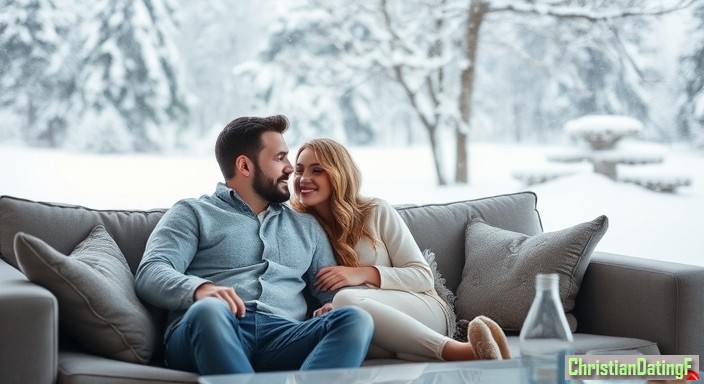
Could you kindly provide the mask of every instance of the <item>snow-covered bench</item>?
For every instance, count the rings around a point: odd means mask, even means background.
[[[528,186],[546,182],[552,180],[565,176],[569,176],[580,171],[576,169],[570,169],[559,167],[536,167],[534,168],[529,168],[514,170],[512,173],[512,177],[520,181]]]
[[[614,180],[618,180],[617,173],[617,165],[621,164],[626,165],[634,165],[657,164],[663,162],[663,156],[661,153],[644,150],[618,149],[609,149],[596,151],[579,149],[574,149],[561,152],[556,152],[547,156],[548,161],[567,163],[590,162],[595,173],[603,174]]]
[[[692,183],[691,178],[685,175],[681,175],[661,173],[657,173],[653,174],[637,174],[621,176],[619,177],[619,181],[633,183],[652,190],[660,192],[675,192],[679,187],[688,186]]]

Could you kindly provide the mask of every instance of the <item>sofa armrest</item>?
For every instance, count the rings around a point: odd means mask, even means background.
[[[58,348],[58,304],[56,299],[48,290],[31,282],[19,271],[0,259],[0,341],[0,372],[2,372],[1,382],[9,384],[42,383],[54,383],[56,379]]]
[[[638,338],[656,342],[661,354],[681,354],[704,355],[704,267],[632,257],[595,251],[586,272],[576,301],[575,314],[578,320],[578,332]]]

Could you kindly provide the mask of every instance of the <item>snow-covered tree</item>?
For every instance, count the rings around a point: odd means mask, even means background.
[[[0,5],[0,91],[0,106],[19,115],[21,124],[17,132],[27,143],[56,146],[60,144],[66,129],[65,114],[65,105],[61,105],[61,100],[66,100],[72,92],[74,87],[70,66],[64,64],[65,58],[71,53],[66,42],[70,40],[68,33],[75,19],[72,15],[72,3],[68,1],[58,4],[53,0],[1,0]]]
[[[442,0],[314,1],[300,1],[282,16],[274,26],[267,50],[241,74],[252,76],[252,83],[267,103],[300,109],[299,115],[311,125],[340,127],[341,104],[336,95],[347,94],[363,106],[357,110],[373,111],[380,102],[386,110],[392,109],[388,101],[403,102],[405,109],[426,132],[435,159],[438,183],[445,184],[447,180],[443,173],[440,138],[451,134],[455,148],[454,181],[467,183],[469,166],[468,141],[474,125],[500,120],[507,110],[501,98],[516,93],[507,114],[527,127],[513,132],[519,133],[550,121],[570,118],[579,113],[628,112],[641,115],[647,113],[639,87],[638,46],[638,28],[633,28],[634,23],[643,23],[639,16],[656,15],[691,4],[691,0],[645,4],[630,0],[611,1],[591,0],[533,0],[515,1],[493,0]],[[493,42],[514,51],[514,56],[501,58]],[[521,77],[530,88],[511,90]],[[509,23],[521,27],[507,34],[501,34]],[[493,87],[501,87],[501,91],[492,93]],[[566,109],[574,115],[566,117]]]
[[[81,92],[73,100],[74,106],[80,115],[78,129],[74,131],[73,144],[81,148],[98,151],[152,151],[170,147],[177,143],[179,135],[188,124],[188,109],[187,98],[182,82],[179,55],[172,42],[173,26],[173,5],[170,0],[101,0],[97,2],[87,1],[85,5],[91,10],[82,32],[86,38],[78,58],[82,68],[77,81]]]
[[[614,21],[599,15],[603,9],[589,18],[589,13],[583,8],[581,17],[527,17],[520,13],[501,16],[501,23],[494,21],[493,15],[485,22],[492,26],[482,37],[482,58],[478,64],[477,97],[474,101],[481,118],[474,126],[474,133],[482,138],[543,141],[559,136],[565,121],[587,114],[626,114],[646,120],[649,113],[646,98],[648,91],[642,84],[648,81],[645,74],[652,71],[644,57],[653,56],[652,49],[643,41],[642,32],[649,29],[649,18],[631,18],[624,23],[620,18]],[[618,6],[622,10],[626,5],[611,1],[611,6]]]
[[[691,33],[690,37],[691,41],[696,42],[692,52],[683,58],[682,63],[682,74],[684,85],[684,92],[682,105],[679,114],[680,133],[683,139],[694,142],[697,147],[704,149],[704,31],[704,5],[700,5],[695,9],[694,14],[697,20],[697,29]]]
[[[458,50],[442,47],[446,42],[447,28],[438,17],[442,11],[423,1],[385,3],[334,1],[309,2],[299,1],[296,5],[286,10],[272,27],[271,36],[266,49],[260,55],[259,60],[239,66],[238,73],[249,78],[267,108],[285,110],[295,122],[303,137],[318,135],[344,137],[347,142],[362,143],[373,139],[374,132],[371,127],[375,116],[395,113],[389,109],[399,102],[387,103],[390,98],[400,99],[406,107],[405,113],[412,113],[429,133],[436,164],[440,166],[435,130],[441,123],[452,119],[450,112],[442,111],[446,96],[442,91],[452,79],[441,74]],[[414,43],[394,41],[396,33],[409,34]],[[439,184],[447,183],[438,167]],[[418,12],[432,17],[417,17]]]
[[[232,74],[233,64],[243,62],[255,54],[264,40],[262,32],[274,16],[272,12],[264,11],[276,7],[277,0],[244,1],[238,0],[209,0],[207,1],[182,1],[176,15],[179,21],[179,36],[177,44],[188,74],[186,85],[192,90],[195,101],[191,109],[191,117],[195,127],[193,134],[202,136],[221,129],[228,122],[236,116],[252,114],[250,99],[254,98],[249,87],[243,86]],[[212,145],[212,140],[208,140],[208,145]]]
[[[305,1],[297,1],[279,9],[280,13],[269,26],[269,39],[256,60],[241,63],[234,68],[239,81],[251,84],[250,99],[254,110],[270,112],[283,111],[292,121],[293,141],[323,135],[338,138],[350,143],[367,143],[374,137],[367,120],[374,114],[369,112],[372,102],[363,100],[369,95],[368,88],[375,74],[350,69],[341,61],[347,59],[346,44],[351,38],[343,35],[353,31],[339,31],[338,17],[331,17],[329,6],[334,8],[333,2],[312,3]]]

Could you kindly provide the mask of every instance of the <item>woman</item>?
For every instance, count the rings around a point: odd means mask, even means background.
[[[329,139],[316,139],[306,143],[299,149],[296,159],[294,179],[294,198],[290,200],[294,209],[314,215],[327,233],[335,251],[339,266],[323,268],[318,274],[316,284],[322,290],[334,290],[344,288],[337,293],[332,302],[316,311],[315,316],[345,305],[357,305],[371,314],[376,323],[369,357],[397,357],[411,360],[426,359],[461,360],[511,358],[505,336],[499,325],[482,315],[469,323],[468,334],[469,342],[463,343],[449,337],[451,310],[435,291],[432,272],[405,223],[393,207],[383,200],[365,198],[359,195],[361,174],[347,150],[341,144]]]

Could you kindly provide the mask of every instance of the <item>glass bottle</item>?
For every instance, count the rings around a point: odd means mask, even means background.
[[[536,279],[536,294],[520,333],[520,351],[523,370],[521,375],[522,383],[539,384],[565,383],[564,368],[564,356],[573,353],[573,338],[559,296],[559,276],[555,274],[537,274]]]

